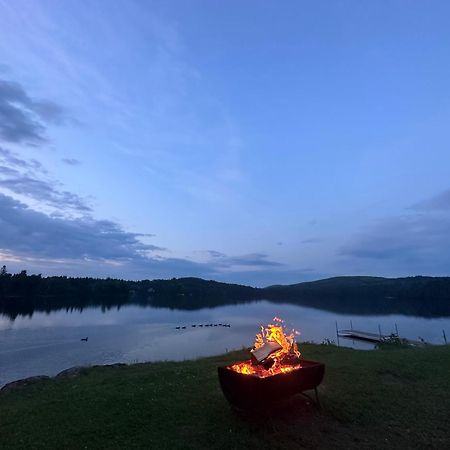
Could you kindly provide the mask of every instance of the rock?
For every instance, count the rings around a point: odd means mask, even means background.
[[[60,378],[65,377],[72,378],[80,375],[85,369],[102,367],[113,368],[117,368],[122,367],[128,365],[125,363],[112,363],[114,364],[87,366],[89,367],[79,366],[75,366],[64,370],[58,373],[54,378]],[[44,375],[40,375],[38,376],[28,377],[28,378],[17,380],[9,383],[0,388],[0,391],[6,391],[14,389],[20,387],[29,385],[39,381],[52,378],[52,377]]]
[[[69,368],[62,371],[57,374],[56,377],[73,377],[78,376],[85,367],[79,366],[75,366],[70,368]]]
[[[39,375],[41,376],[35,376],[26,378],[11,382],[7,384],[0,389],[2,391],[6,391],[29,385],[38,382],[42,380],[48,379],[51,377],[43,375]]]

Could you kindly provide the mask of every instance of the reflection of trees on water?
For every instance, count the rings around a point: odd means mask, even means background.
[[[195,278],[185,278],[166,280],[154,280],[132,281],[113,279],[54,277],[41,277],[41,275],[28,275],[25,271],[15,274],[8,273],[4,265],[0,272],[0,313],[13,320],[18,316],[30,316],[36,311],[49,313],[56,310],[81,311],[88,307],[101,307],[102,311],[127,305],[162,307],[189,310],[249,302],[264,299],[277,303],[289,303],[347,314],[371,315],[378,314],[403,314],[427,317],[450,316],[450,278],[414,277],[398,279],[391,279],[371,277],[340,277],[288,286],[275,286],[262,289]]]

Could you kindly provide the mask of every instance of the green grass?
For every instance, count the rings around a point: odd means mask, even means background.
[[[319,391],[323,409],[321,413],[311,404],[299,397],[275,411],[251,415],[237,414],[231,410],[219,389],[216,366],[243,358],[243,352],[195,361],[142,364],[127,367],[86,369],[77,377],[46,380],[15,390],[0,392],[0,449],[38,448],[79,449],[89,448],[122,449],[136,448],[189,449],[209,448],[239,449],[334,448],[450,448],[450,347],[439,347],[359,351],[343,348],[305,344],[302,349],[305,358],[326,363],[326,374]]]

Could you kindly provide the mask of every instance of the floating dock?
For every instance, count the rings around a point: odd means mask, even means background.
[[[395,334],[389,335],[385,335],[378,333],[374,333],[356,330],[350,329],[344,330],[338,330],[338,337],[340,338],[356,340],[368,342],[376,344],[378,343],[389,342],[393,337],[397,337],[401,342],[401,343],[414,346],[422,346],[428,344],[422,340],[413,340],[402,338]]]

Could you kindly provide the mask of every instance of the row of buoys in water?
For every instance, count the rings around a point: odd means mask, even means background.
[[[218,324],[198,324],[200,325],[193,324],[192,323],[191,328],[200,327],[216,327],[220,326],[222,327],[226,327],[230,328],[232,326],[229,324],[224,324],[220,323]],[[184,326],[178,326],[174,328],[177,329],[185,329],[188,327]]]

